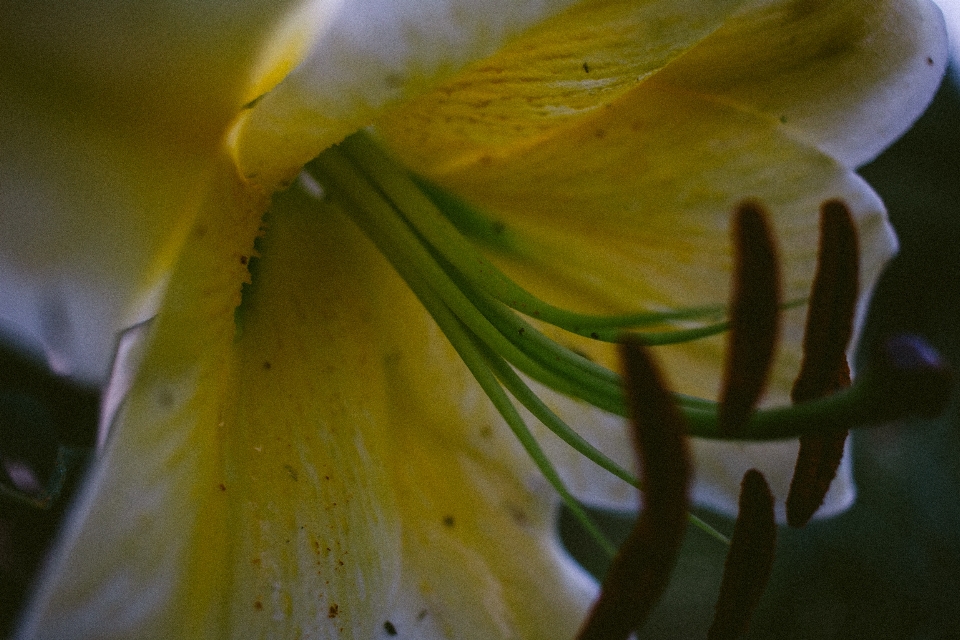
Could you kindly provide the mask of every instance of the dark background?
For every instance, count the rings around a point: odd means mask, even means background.
[[[830,521],[816,522],[799,531],[780,528],[775,573],[754,620],[749,639],[960,639],[960,402],[958,393],[942,418],[856,432],[853,437],[859,499],[851,511]],[[921,333],[960,370],[960,95],[952,84],[945,84],[929,110],[909,134],[861,172],[886,201],[903,248],[884,275],[874,300],[864,343],[880,332],[892,329]],[[92,445],[96,416],[97,394],[53,379],[35,362],[0,344],[0,457],[24,460],[43,478],[54,472],[58,446],[83,447]],[[695,529],[690,529],[668,592],[642,633],[641,638],[704,638],[711,619],[726,549]],[[47,510],[21,504],[0,493],[0,636],[7,635],[36,567],[59,522],[81,465],[70,467],[64,495]],[[584,566],[598,574],[605,570],[599,555],[577,535],[576,526],[563,516],[560,531]],[[627,518],[601,515],[612,535],[623,536],[631,524]],[[733,523],[713,514],[697,512],[724,532],[731,532]]]

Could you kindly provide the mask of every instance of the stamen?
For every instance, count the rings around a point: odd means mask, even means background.
[[[800,447],[786,502],[786,510],[787,522],[791,527],[798,528],[805,526],[821,506],[842,460],[845,444],[849,430],[840,430],[831,433],[821,434],[811,434],[800,437]]]
[[[512,281],[470,243],[401,167],[397,166],[363,131],[344,140],[340,147],[367,175],[397,207],[402,216],[427,244],[455,268],[466,282],[515,310],[576,334],[601,341],[616,342],[623,329],[654,325],[677,320],[719,316],[725,312],[723,305],[714,305],[668,312],[645,312],[610,316],[576,313],[546,303]]]
[[[733,328],[723,409],[716,402],[679,394],[671,396],[685,416],[689,434],[703,437],[760,440],[794,437],[806,433],[830,432],[878,419],[876,391],[885,381],[865,374],[855,386],[828,397],[777,409],[751,410],[760,393],[776,333],[776,313],[779,306],[773,242],[759,206],[749,203],[740,207],[736,223],[738,262],[732,320],[724,320],[723,307],[715,305],[669,311],[606,316],[575,313],[547,304],[509,280],[462,233],[462,210],[452,211],[448,199],[426,191],[362,132],[323,153],[305,168],[321,187],[327,203],[351,218],[406,281],[441,328],[545,477],[602,547],[613,550],[560,479],[510,400],[509,393],[570,446],[614,475],[635,486],[643,484],[576,433],[528,387],[521,373],[557,392],[626,418],[629,414],[620,376],[548,338],[516,311],[595,340],[615,340],[625,329],[650,328],[696,318],[702,325],[634,336],[633,343],[662,344],[699,338]],[[726,538],[691,515],[690,521],[720,540]],[[518,248],[527,240],[499,229]],[[913,405],[897,405],[898,409],[909,410]],[[484,223],[473,219],[468,226]]]
[[[798,403],[826,396],[850,386],[850,376],[845,351],[852,335],[858,288],[859,250],[854,222],[845,204],[832,199],[821,206],[820,233],[817,270],[813,282],[803,343],[803,358],[800,372],[791,392],[793,402]],[[801,436],[797,460],[786,503],[787,523],[793,527],[802,527],[809,521],[822,504],[842,459],[848,429]]]
[[[795,404],[822,397],[837,390],[837,377],[847,365],[845,352],[852,336],[858,289],[859,252],[855,224],[845,204],[837,200],[830,200],[821,207],[820,235],[817,268],[813,282],[802,348],[803,358],[800,371],[791,392],[791,398]]]
[[[764,476],[755,469],[749,469],[742,480],[738,514],[726,562],[714,619],[708,634],[708,640],[735,640],[747,632],[752,615],[772,573],[775,551],[777,531],[774,512],[774,500]]]
[[[591,520],[583,507],[568,490],[492,372],[490,362],[495,354],[509,354],[511,361],[538,379],[544,378],[561,387],[568,383],[529,360],[486,320],[471,301],[448,276],[372,185],[368,183],[336,149],[330,149],[311,164],[325,186],[334,186],[330,198],[344,202],[344,209],[391,263],[432,316],[541,472],[584,528],[605,552],[612,556],[616,548]]]
[[[666,587],[683,539],[688,501],[689,463],[684,431],[684,421],[653,362],[636,339],[628,338],[623,342],[621,350],[625,368],[625,390],[630,408],[633,439],[643,471],[644,499],[643,511],[611,565],[603,584],[599,598],[577,636],[579,640],[617,640],[640,628]]]
[[[730,329],[718,420],[720,436],[733,435],[746,423],[764,389],[772,362],[777,335],[780,303],[779,264],[766,212],[757,203],[748,201],[739,205],[735,212],[732,226],[735,251],[735,259]]]

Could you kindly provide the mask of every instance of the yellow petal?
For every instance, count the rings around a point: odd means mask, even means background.
[[[543,23],[491,56],[473,65],[432,91],[377,119],[377,126],[418,169],[434,175],[515,153],[550,136],[562,136],[568,127],[596,115],[596,111],[617,99],[715,31],[745,3],[739,0],[704,3],[693,0],[648,0],[644,2],[610,1],[584,2]]]
[[[450,371],[435,365],[427,376],[411,369],[401,374],[399,361],[391,389],[396,421],[390,425],[398,436],[391,447],[397,452],[393,483],[402,502],[404,581],[417,584],[424,601],[423,609],[437,626],[432,636],[423,632],[414,617],[415,607],[403,610],[416,637],[459,638],[571,638],[596,595],[596,583],[572,562],[556,537],[555,493],[525,459],[503,423],[485,405],[460,414],[467,442],[480,438],[480,446],[456,447],[461,426],[451,422],[451,407],[437,401],[430,389],[442,388],[445,382],[439,375]],[[418,388],[428,392],[410,393]]]
[[[400,146],[410,147],[409,156],[421,170],[435,175],[480,160],[489,161],[548,136],[564,136],[569,121],[576,121],[611,102],[655,73],[658,82],[763,116],[783,126],[791,137],[822,150],[849,167],[865,163],[906,130],[925,108],[940,81],[946,61],[946,39],[940,13],[929,0],[813,2],[782,0],[758,3],[710,2],[587,3],[562,14],[413,102],[379,120],[377,125]]]
[[[213,193],[174,276],[144,361],[103,459],[99,463],[29,612],[21,638],[202,637],[376,637],[386,624],[419,638],[571,637],[596,588],[559,548],[554,538],[552,497],[421,306],[347,218],[297,193],[278,195],[242,307],[236,311],[238,334],[233,340],[234,303],[244,276],[240,257],[248,254],[258,223],[247,205],[257,197],[226,178]],[[221,210],[231,192],[236,206]]]
[[[171,263],[217,157],[226,128],[240,108],[252,58],[262,38],[288,3],[249,1],[229,3],[140,2],[122,6],[99,0],[87,0],[68,4],[6,3],[0,21],[0,84],[4,97],[0,104],[0,226],[0,317],[43,340],[79,376],[99,381],[105,376],[118,330],[129,321],[143,295],[156,285]]]
[[[821,150],[848,166],[855,167],[869,161],[906,130],[927,107],[942,77],[948,57],[943,21],[935,5],[928,0],[845,0],[841,2],[770,2],[734,19],[664,71],[657,81],[780,121],[789,136]]]
[[[244,175],[268,186],[291,180],[302,165],[328,146],[369,123],[393,106],[408,115],[408,101],[475,61],[497,54],[444,88],[449,110],[435,115],[437,119],[483,117],[477,104],[488,107],[486,124],[498,127],[502,112],[521,108],[526,118],[532,113],[544,120],[519,133],[505,126],[498,133],[499,138],[521,139],[565,119],[571,113],[589,108],[622,92],[712,30],[744,1],[711,2],[651,0],[640,2],[593,0],[574,4],[569,0],[546,0],[518,3],[507,0],[424,2],[418,0],[324,4],[323,15],[301,64],[254,104],[234,132],[234,152]],[[422,149],[426,155],[445,149]]]
[[[211,178],[196,210],[184,213],[199,220],[188,238],[167,294],[164,312],[153,322],[151,343],[106,448],[90,472],[25,619],[20,638],[207,637],[222,624],[223,595],[211,586],[230,581],[223,559],[228,551],[226,531],[209,524],[226,519],[228,507],[217,489],[223,472],[215,463],[222,455],[221,435],[217,432],[234,332],[233,316],[247,272],[243,262],[250,253],[267,203],[264,196],[241,183],[227,158],[221,158],[219,171]]]
[[[315,0],[302,10],[306,19],[314,21],[308,34],[295,25],[281,31],[278,39],[292,38],[299,64],[275,86],[272,81],[289,66],[290,51],[283,47],[272,47],[258,66],[265,77],[255,79],[254,86],[264,92],[243,116],[231,134],[233,151],[244,176],[272,189],[293,180],[302,165],[350,133],[369,124],[375,114],[401,100],[420,93],[469,62],[494,52],[502,43],[543,18],[557,12],[573,0],[547,0],[519,3],[506,0],[422,2],[418,0],[349,2]]]
[[[237,635],[251,633],[373,638],[387,621],[399,631],[421,638],[571,637],[596,588],[562,551],[554,537],[554,498],[424,309],[362,234],[336,210],[292,191],[277,198],[251,288],[240,311],[236,401],[236,414],[227,409],[224,430],[236,420],[237,442],[226,459],[235,466],[233,491],[241,505],[229,527],[239,533],[231,622]],[[248,603],[266,591],[275,594],[262,613]],[[260,559],[252,571],[247,557]]]
[[[496,215],[529,241],[529,253],[516,264],[505,265],[521,280],[550,300],[576,309],[621,312],[650,308],[726,303],[731,265],[727,220],[736,203],[749,196],[761,200],[770,211],[780,246],[786,299],[807,296],[816,256],[818,207],[823,200],[837,196],[847,201],[857,219],[863,248],[862,289],[868,292],[894,245],[880,202],[864,182],[833,160],[782,135],[767,119],[692,95],[653,85],[652,81],[588,121],[523,152],[435,177],[449,188]],[[716,398],[723,347],[722,337],[659,350],[679,391]],[[797,352],[805,312],[800,309],[785,313],[784,345],[772,385],[780,401],[797,373]],[[560,338],[617,367],[615,359],[583,341],[575,341],[568,335]],[[407,147],[395,147],[397,154],[406,155]]]

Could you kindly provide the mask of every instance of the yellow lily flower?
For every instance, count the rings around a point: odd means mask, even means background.
[[[519,238],[519,249],[487,256],[515,280],[556,306],[609,315],[725,302],[729,275],[727,216],[747,196],[769,207],[782,247],[787,298],[806,296],[815,260],[816,208],[827,198],[843,198],[857,218],[863,251],[864,298],[895,245],[879,199],[852,171],[896,138],[922,111],[942,76],[946,55],[940,14],[927,0],[853,0],[833,3],[725,1],[475,1],[143,3],[128,7],[90,0],[47,8],[28,3],[3,8],[2,205],[2,316],[42,338],[56,361],[91,380],[104,376],[117,331],[154,316],[132,356],[130,387],[19,630],[20,638],[273,637],[563,638],[573,636],[597,588],[561,549],[553,531],[556,496],[429,314],[358,224],[357,199],[378,189],[351,191],[336,170],[344,152],[362,166],[355,132],[369,126],[384,155],[497,219],[493,228]],[[697,441],[697,501],[727,508],[744,469],[760,465],[784,498],[796,445],[734,445]],[[634,506],[634,490],[531,421],[529,426],[573,495],[591,504]],[[621,419],[537,386],[546,403],[621,467],[633,468]],[[715,397],[723,341],[715,338],[665,348],[661,353],[676,387],[686,393]],[[770,396],[780,402],[796,371],[802,309],[788,313]],[[545,329],[551,336],[613,367],[606,346]],[[851,503],[849,466],[828,497],[827,514]]]

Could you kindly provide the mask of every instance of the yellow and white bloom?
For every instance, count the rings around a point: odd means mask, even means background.
[[[727,218],[735,203],[752,196],[770,208],[781,241],[787,298],[805,296],[814,269],[817,207],[827,198],[843,198],[857,217],[863,250],[862,281],[866,293],[895,247],[880,201],[851,169],[875,156],[920,114],[941,78],[946,58],[942,19],[927,0],[765,1],[356,1],[193,3],[155,2],[125,6],[92,0],[46,7],[30,3],[3,7],[0,187],[0,314],[45,341],[62,366],[91,380],[104,376],[118,330],[152,316],[131,388],[20,629],[21,638],[220,637],[352,637],[561,638],[573,635],[596,588],[560,549],[553,533],[554,495],[431,318],[336,198],[318,200],[296,180],[304,164],[364,126],[410,169],[496,218],[526,243],[522,252],[491,256],[511,277],[553,304],[594,314],[688,307],[726,301],[729,269]],[[698,441],[696,500],[723,508],[747,467],[760,466],[781,492],[789,479],[796,445],[729,445]],[[531,424],[567,485],[583,501],[611,506],[633,505],[634,490]],[[663,349],[662,356],[679,391],[715,396],[723,341],[714,338]],[[620,419],[544,389],[546,402],[616,462],[632,465]],[[802,310],[789,312],[771,400],[780,400],[796,372]],[[828,498],[827,513],[850,504],[852,489],[848,467]],[[550,334],[612,366],[610,353],[588,341]]]

